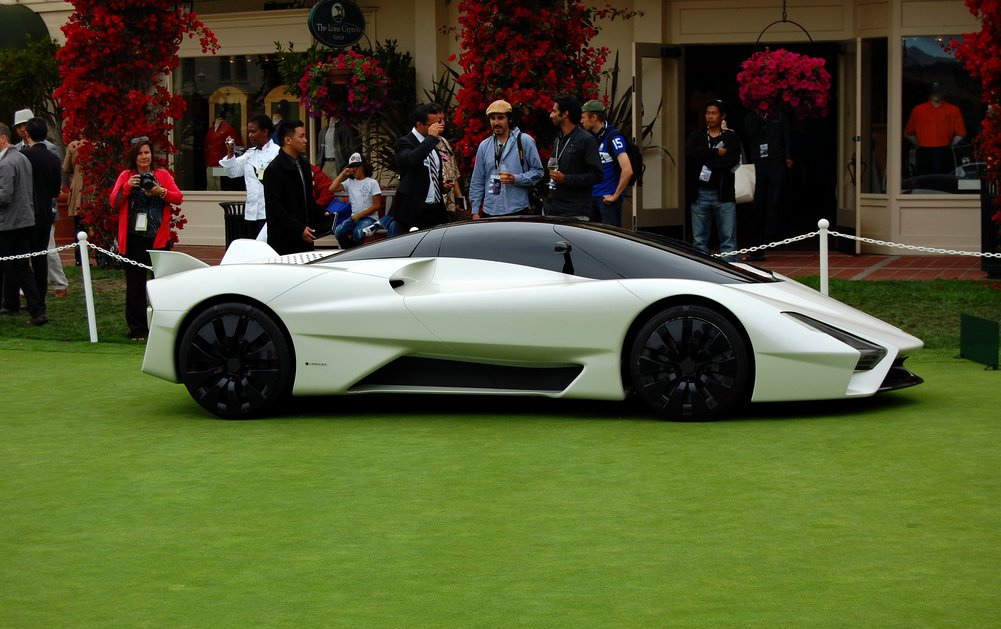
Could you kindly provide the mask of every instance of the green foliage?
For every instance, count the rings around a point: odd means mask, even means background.
[[[46,119],[53,133],[52,138],[61,145],[61,117],[52,113],[59,111],[51,94],[60,83],[59,64],[55,56],[60,46],[49,37],[36,40],[29,40],[25,49],[5,48],[0,50],[0,75],[3,85],[0,91],[0,121],[12,124],[11,115],[17,110],[25,108],[31,109],[36,116]]]

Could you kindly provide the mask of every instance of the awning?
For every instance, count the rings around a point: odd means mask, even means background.
[[[29,38],[36,41],[49,36],[48,28],[41,17],[27,6],[19,4],[0,4],[0,49],[7,49],[12,48],[21,49],[25,48]]]

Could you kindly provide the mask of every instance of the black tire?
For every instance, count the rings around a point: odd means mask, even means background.
[[[192,397],[205,409],[224,418],[243,419],[266,414],[289,395],[294,373],[294,362],[290,345],[282,331],[270,315],[253,306],[236,303],[225,303],[210,307],[196,317],[184,332],[178,350],[178,363],[180,376]]]
[[[653,317],[640,330],[630,351],[629,370],[635,395],[650,408],[670,419],[685,420],[710,420],[729,414],[744,406],[748,402],[752,375],[749,347],[742,334],[730,320],[712,309],[703,306],[685,305],[671,307]]]

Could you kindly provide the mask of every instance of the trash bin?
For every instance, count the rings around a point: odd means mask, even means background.
[[[242,238],[246,237],[245,204],[245,202],[221,202],[220,205],[224,212],[225,243],[227,247],[236,239]]]

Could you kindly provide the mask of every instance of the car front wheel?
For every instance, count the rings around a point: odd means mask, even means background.
[[[205,409],[221,417],[241,419],[265,414],[289,394],[293,375],[291,349],[286,337],[270,315],[251,305],[235,303],[226,303],[210,307],[198,315],[184,332],[179,346],[178,363],[181,378],[192,397]]]
[[[671,307],[656,315],[641,328],[633,344],[630,355],[629,369],[635,394],[650,408],[670,419],[689,420],[709,420],[731,413],[744,405],[748,400],[752,377],[749,347],[743,336],[730,320],[710,308],[692,305]]]

